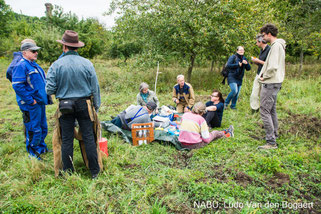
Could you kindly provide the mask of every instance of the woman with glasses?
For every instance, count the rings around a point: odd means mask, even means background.
[[[237,49],[236,54],[235,54],[230,57],[229,58],[226,66],[229,70],[228,79],[228,83],[231,89],[231,91],[228,95],[225,101],[225,108],[227,108],[230,102],[231,100],[232,102],[230,108],[236,110],[236,103],[238,99],[241,88],[244,75],[244,69],[248,70],[252,69],[248,61],[244,55],[244,47],[242,46],[238,46]]]
[[[206,103],[206,113],[202,116],[204,117],[206,121],[208,126],[211,128],[217,127],[221,127],[221,123],[223,115],[224,107],[224,100],[220,91],[214,89],[211,95],[210,99],[211,100]]]

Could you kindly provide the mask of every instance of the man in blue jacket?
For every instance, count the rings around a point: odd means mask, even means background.
[[[22,53],[20,50],[19,52],[15,52],[13,53],[13,57],[12,61],[8,67],[6,73],[6,77],[11,83],[12,81],[12,73],[14,69],[18,63],[23,58]],[[27,42],[35,43],[34,40],[30,39],[23,39],[25,40],[21,41],[21,45]],[[24,125],[23,127],[25,138],[25,143],[26,141],[26,129]]]
[[[11,83],[12,81],[12,73],[14,69],[18,62],[23,58],[22,53],[21,51],[17,52],[14,52],[13,55],[13,59],[8,68],[7,69],[6,73],[6,77]],[[27,42],[34,43],[35,45],[35,41],[31,39],[23,39],[25,40],[21,41],[21,45]]]
[[[14,67],[12,73],[12,85],[14,90],[15,90],[17,102],[23,114],[23,121],[26,128],[26,148],[29,155],[35,157],[40,160],[40,155],[48,151],[47,145],[44,141],[48,131],[46,117],[45,105],[48,105],[48,97],[45,90],[46,80],[45,73],[43,70],[35,61],[37,59],[39,47],[34,43],[30,42],[26,42],[21,45],[22,59]]]

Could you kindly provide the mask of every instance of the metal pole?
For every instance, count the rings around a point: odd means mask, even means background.
[[[155,91],[154,89],[156,95],[156,90],[157,82],[159,71],[159,60],[157,63],[157,70],[155,84]]]

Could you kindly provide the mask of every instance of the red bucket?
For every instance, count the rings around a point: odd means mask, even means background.
[[[99,141],[99,146],[101,151],[103,151],[108,157],[108,148],[107,139],[105,138],[101,138]]]

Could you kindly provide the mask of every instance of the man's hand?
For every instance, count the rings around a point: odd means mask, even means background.
[[[36,100],[34,100],[34,102],[30,105],[34,105],[37,104]]]
[[[260,77],[260,80],[263,81],[264,81],[263,77]]]
[[[257,58],[255,57],[251,57],[251,59],[256,65],[257,63]]]
[[[177,105],[179,102],[180,101],[176,98],[175,97],[174,101]]]
[[[243,64],[247,64],[249,63],[245,60],[243,60],[242,62]]]
[[[240,61],[239,64],[240,68],[242,65],[242,63]]]

